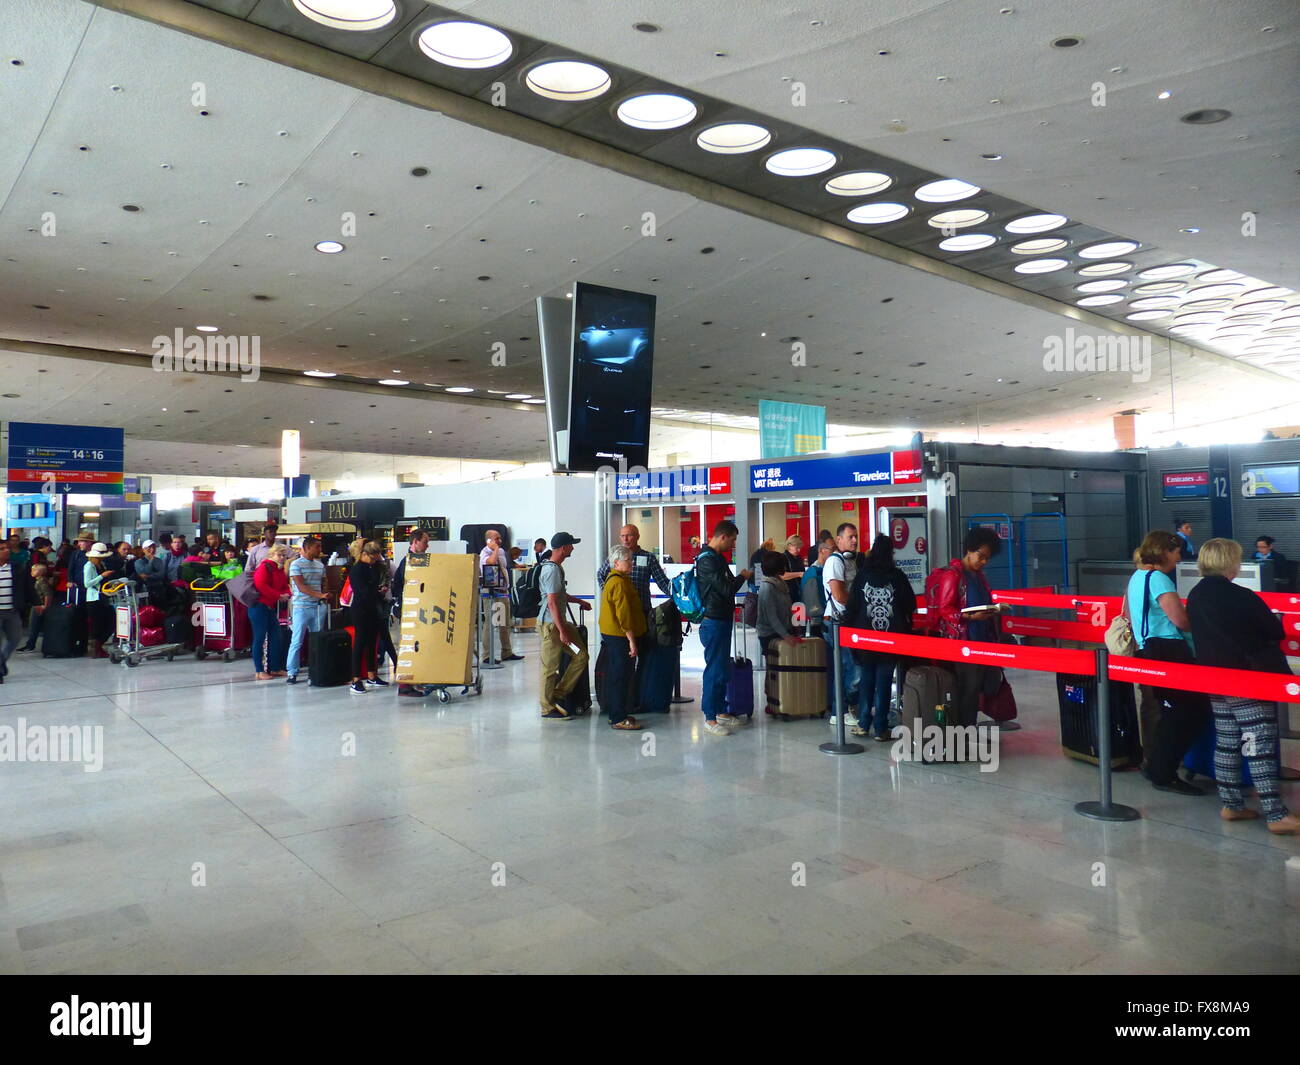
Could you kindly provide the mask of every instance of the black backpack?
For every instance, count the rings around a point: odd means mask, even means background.
[[[543,562],[530,567],[518,576],[511,591],[511,607],[513,616],[520,619],[535,618],[539,616],[541,608],[540,578],[542,566],[548,563]]]
[[[860,565],[851,588],[849,599],[841,622],[845,627],[871,629],[878,631],[892,631],[895,627],[893,622],[898,609],[893,581],[881,587],[870,585],[867,580],[868,568]]]
[[[682,616],[674,601],[670,599],[651,610],[650,629],[655,645],[663,647],[679,647],[683,644]]]

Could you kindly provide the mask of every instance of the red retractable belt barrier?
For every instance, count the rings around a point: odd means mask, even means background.
[[[1300,612],[1300,594],[1294,593],[1280,593],[1259,592],[1255,593],[1260,596],[1271,609],[1287,612]]]
[[[1001,621],[1001,628],[1005,632],[1021,636],[1046,637],[1097,643],[1103,643],[1105,629],[1090,623],[1062,621],[1047,619],[1016,617],[1003,617]]]
[[[1030,647],[1007,644],[966,641],[853,628],[840,628],[840,645],[851,649],[956,662],[1059,673],[1095,675],[1094,651]],[[1270,702],[1300,702],[1300,677],[1290,674],[1278,674],[1173,663],[1137,658],[1109,657],[1109,675],[1111,680],[1213,694],[1224,694]]]

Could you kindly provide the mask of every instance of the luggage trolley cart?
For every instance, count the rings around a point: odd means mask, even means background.
[[[108,595],[113,603],[115,614],[115,636],[108,650],[110,660],[115,664],[124,663],[129,667],[136,667],[147,658],[164,657],[171,662],[182,645],[174,643],[163,643],[146,647],[141,641],[140,607],[147,604],[147,592],[139,591],[132,580],[106,582],[101,589],[102,593]]]
[[[204,577],[192,581],[190,586],[200,610],[201,633],[197,634],[196,659],[203,660],[211,653],[219,653],[225,662],[232,662],[239,655],[251,652],[252,635],[247,610],[243,603],[232,597],[226,587],[226,581]]]

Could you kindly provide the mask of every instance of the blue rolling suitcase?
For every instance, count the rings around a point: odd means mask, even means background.
[[[1189,781],[1199,776],[1215,779],[1214,766],[1214,755],[1216,739],[1216,730],[1212,722],[1199,739],[1193,744],[1184,757],[1183,766],[1187,771],[1186,776]],[[1241,787],[1246,788],[1254,787],[1248,761],[1243,757],[1241,765]]]
[[[753,663],[748,659],[745,644],[745,626],[737,622],[733,627],[733,640],[736,644],[737,654],[729,660],[726,690],[727,713],[733,716],[752,716],[754,709],[754,694]]]

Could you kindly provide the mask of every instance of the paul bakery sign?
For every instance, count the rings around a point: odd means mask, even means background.
[[[773,463],[758,463],[750,466],[750,488],[752,492],[799,492],[843,488],[864,489],[923,484],[922,457],[920,450],[909,450],[861,455],[838,456]]]
[[[622,500],[639,501],[678,499],[717,495],[730,495],[732,491],[731,467],[700,467],[621,474],[617,475],[615,483],[615,498]]]

